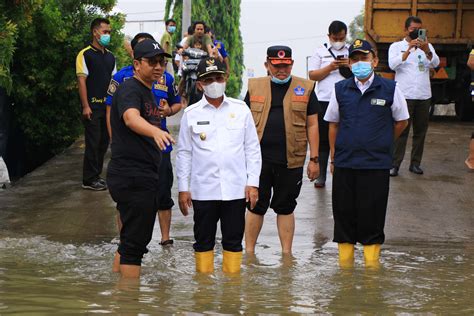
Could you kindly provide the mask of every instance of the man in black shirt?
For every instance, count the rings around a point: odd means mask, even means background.
[[[161,151],[174,142],[173,138],[166,132],[160,129],[160,114],[158,106],[152,93],[152,84],[162,76],[165,68],[165,57],[171,57],[161,49],[157,42],[147,39],[135,45],[133,66],[135,70],[134,77],[121,84],[114,95],[111,111],[111,125],[113,136],[111,148],[112,154],[107,173],[107,182],[111,196],[117,204],[123,226],[120,232],[120,244],[116,256],[116,260],[120,260],[120,272],[123,277],[139,278],[140,268],[143,255],[148,251],[146,247],[151,239],[156,216],[158,191],[158,174],[161,157]]]
[[[93,38],[92,43],[78,53],[76,60],[76,72],[84,122],[85,132],[85,148],[83,168],[83,181],[82,188],[99,191],[107,188],[104,180],[100,178],[103,166],[104,156],[108,148],[109,140],[106,124],[106,110],[105,101],[110,80],[116,71],[115,56],[105,48],[110,44],[110,35],[111,29],[109,20],[102,18],[95,18],[91,24],[91,31]]]
[[[273,46],[267,49],[267,60],[265,64],[270,76],[249,80],[249,90],[244,100],[250,106],[260,140],[263,164],[260,177],[259,198],[256,207],[247,211],[245,235],[246,252],[251,253],[255,252],[255,245],[263,223],[263,218],[269,206],[277,213],[277,225],[283,253],[291,253],[295,222],[293,213],[296,206],[296,201],[301,188],[304,164],[307,152],[307,145],[309,141],[310,153],[310,160],[307,170],[307,176],[312,181],[319,176],[318,151],[319,138],[318,125],[318,114],[320,107],[314,91],[314,82],[309,80],[291,76],[293,61],[291,57],[291,49],[286,46]]]

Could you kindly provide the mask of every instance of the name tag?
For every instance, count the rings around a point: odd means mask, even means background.
[[[386,100],[382,99],[371,99],[371,105],[375,105],[384,106],[386,105]]]
[[[197,125],[210,125],[210,122],[208,121],[199,121],[198,120]]]

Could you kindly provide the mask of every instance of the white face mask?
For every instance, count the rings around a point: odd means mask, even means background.
[[[204,94],[210,98],[216,99],[222,97],[225,91],[226,87],[226,83],[224,81],[223,83],[213,82],[212,84],[206,85],[208,86],[203,85]]]
[[[345,42],[344,41],[340,42],[336,42],[330,41],[331,47],[332,47],[336,50],[340,50],[345,46]]]

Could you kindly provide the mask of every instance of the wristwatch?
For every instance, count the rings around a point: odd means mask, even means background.
[[[319,157],[317,156],[313,157],[310,157],[310,161],[314,162],[315,163],[319,163]]]

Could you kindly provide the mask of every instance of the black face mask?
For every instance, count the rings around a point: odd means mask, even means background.
[[[418,35],[419,29],[416,29],[414,30],[409,33],[409,37],[413,40],[418,38]]]

